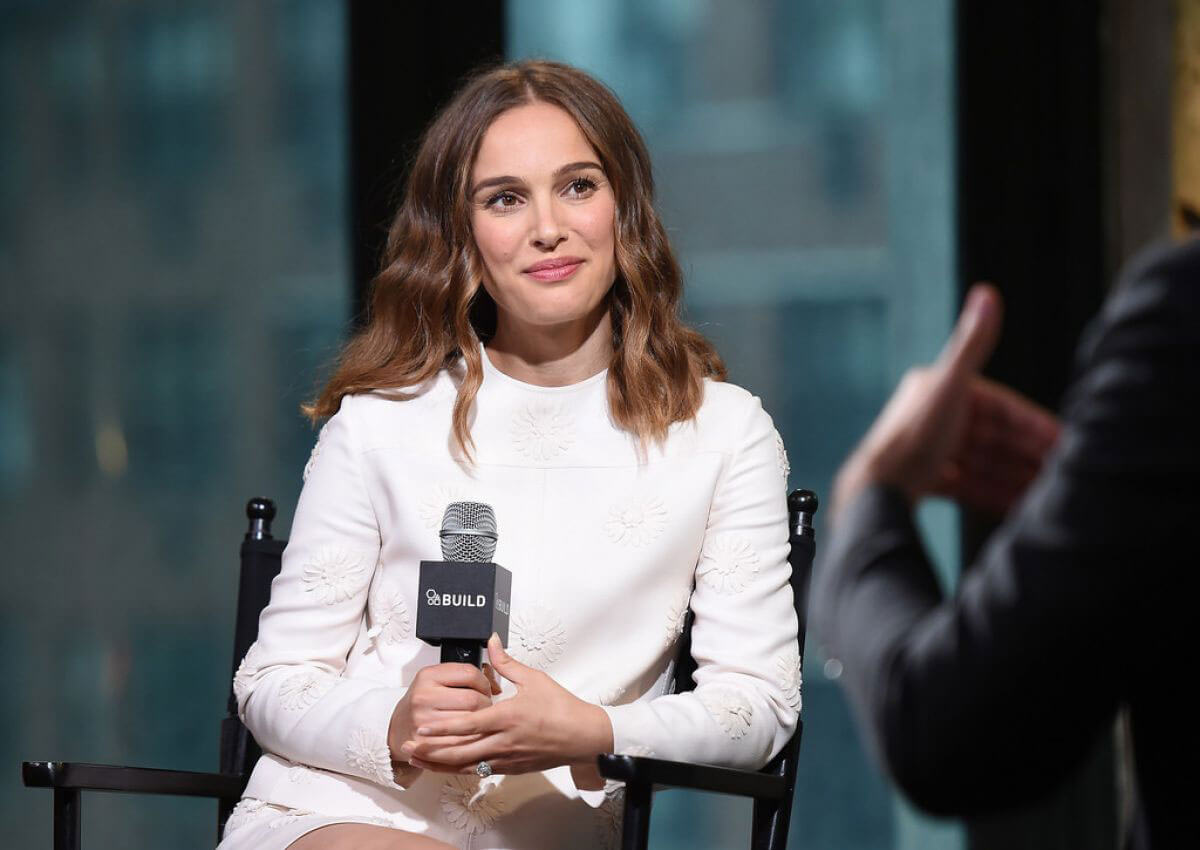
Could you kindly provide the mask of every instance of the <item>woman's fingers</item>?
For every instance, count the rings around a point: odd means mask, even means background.
[[[443,663],[425,669],[430,671],[430,675],[435,683],[448,687],[457,688],[470,688],[485,696],[491,696],[492,692],[491,682],[481,669],[469,664],[459,663]]]
[[[430,723],[422,724],[415,732],[420,738],[437,738],[449,736],[484,735],[495,733],[506,727],[503,719],[507,711],[503,703],[476,711],[447,717],[441,717]]]
[[[475,743],[482,740],[483,736],[477,735],[467,735],[465,736],[449,736],[430,739],[414,740],[406,743],[421,744],[430,743],[445,747],[460,746]],[[404,752],[403,745],[400,752]]]
[[[459,688],[442,688],[437,693],[435,699],[435,706],[438,710],[449,711],[474,712],[489,707],[491,703],[490,695],[486,696],[473,689]]]
[[[490,697],[486,697],[471,689],[436,687],[432,689],[414,693],[412,701],[412,711],[415,724],[420,725],[426,720],[438,719],[443,713],[461,714],[465,715],[489,707],[491,703]]]
[[[490,638],[487,645],[489,661],[496,672],[506,679],[518,685],[523,684],[530,675],[537,672],[511,657],[504,648],[497,634],[493,633]]]
[[[494,634],[488,646],[490,664],[499,675],[517,684],[517,694],[512,698],[473,712],[422,713],[411,738],[400,743],[398,752],[413,765],[434,771],[469,772],[481,761],[487,760],[495,772],[523,772],[572,763],[582,755],[611,750],[611,728],[606,714],[598,707],[582,702],[544,673],[518,662],[505,652]],[[603,736],[589,711],[599,712],[605,732]]]
[[[489,664],[485,662],[482,666],[482,670],[491,685],[493,696],[501,694],[502,689],[498,677],[494,668]]]
[[[450,774],[475,775],[478,762],[473,762],[468,764],[454,765],[438,762],[426,761],[415,757],[410,760],[410,764],[423,770]],[[493,774],[501,775],[520,771],[514,770],[505,762],[492,758],[489,762]]]
[[[459,773],[463,772],[461,768],[452,766],[439,764],[425,761],[416,757],[408,756],[408,763],[413,766],[423,770],[444,773]]]
[[[444,746],[439,743],[415,741],[405,742],[400,751],[408,757],[411,764],[414,760],[452,767],[473,767],[483,760],[490,760],[502,755],[503,749],[493,735],[470,743],[451,746]]]

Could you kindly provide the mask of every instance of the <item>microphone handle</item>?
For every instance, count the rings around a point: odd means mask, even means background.
[[[477,667],[481,667],[481,653],[482,647],[478,641],[445,640],[441,641],[441,663],[466,663]]]

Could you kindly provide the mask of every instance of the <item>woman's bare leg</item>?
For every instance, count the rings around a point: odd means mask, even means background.
[[[288,850],[457,850],[452,845],[424,836],[404,831],[371,825],[346,823],[325,826],[308,833],[289,845]]]

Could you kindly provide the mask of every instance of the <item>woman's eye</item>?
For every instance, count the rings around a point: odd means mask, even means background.
[[[583,196],[588,194],[596,189],[596,182],[588,178],[578,178],[570,182],[567,187],[568,193],[577,196]]]
[[[505,191],[492,196],[487,200],[485,205],[488,207],[506,209],[515,207],[521,201],[514,193]]]

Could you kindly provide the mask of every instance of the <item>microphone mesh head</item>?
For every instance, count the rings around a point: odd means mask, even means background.
[[[458,501],[447,505],[439,532],[443,559],[448,561],[467,562],[490,562],[494,555],[498,535],[494,512],[490,505],[478,502]]]

